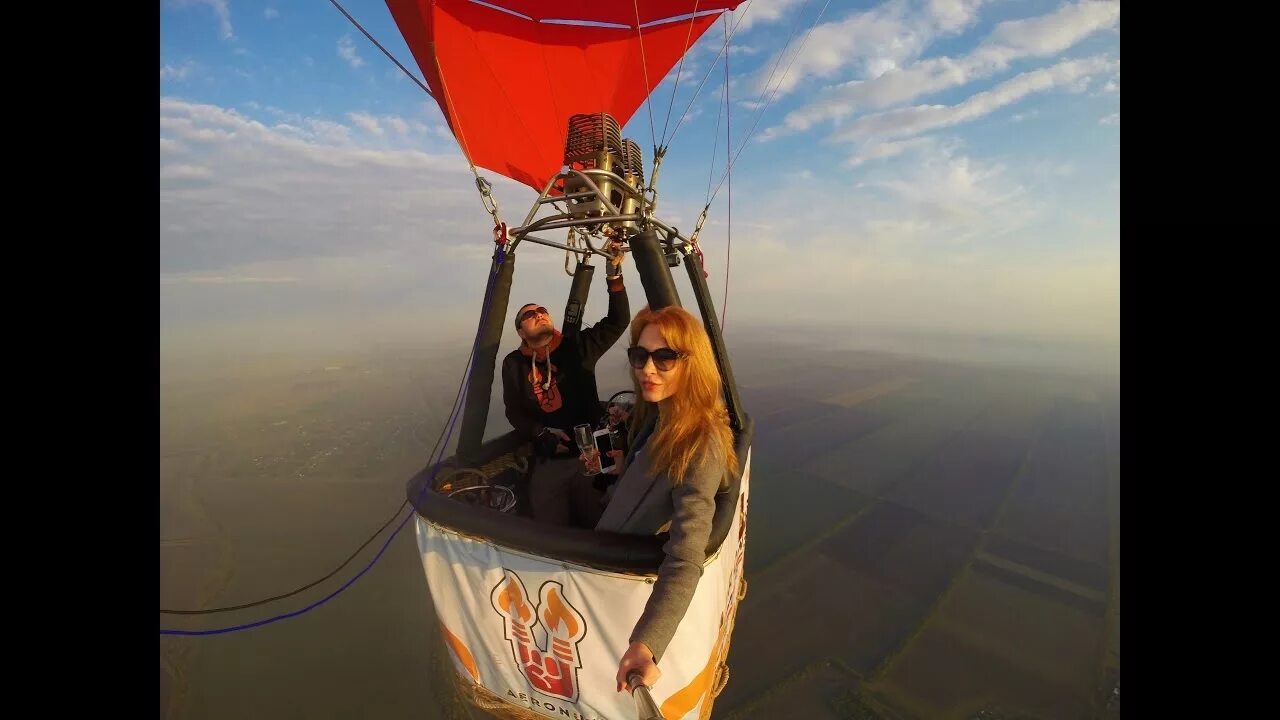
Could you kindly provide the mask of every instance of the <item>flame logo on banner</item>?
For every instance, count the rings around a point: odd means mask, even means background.
[[[562,585],[554,581],[545,582],[540,589],[540,600],[537,607],[530,605],[528,595],[518,575],[504,568],[504,577],[491,591],[491,601],[496,611],[504,618],[506,637],[511,644],[515,661],[534,690],[570,702],[576,702],[578,698],[577,670],[582,666],[577,647],[586,632],[586,625],[582,616],[564,597]],[[545,647],[538,645],[531,632],[540,622],[547,633]]]

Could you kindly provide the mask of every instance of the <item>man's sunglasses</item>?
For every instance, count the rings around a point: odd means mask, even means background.
[[[529,309],[520,315],[518,323],[522,323],[538,315],[549,315],[547,308],[539,306],[539,307]]]
[[[661,348],[651,351],[639,346],[634,346],[627,349],[627,355],[629,363],[633,368],[639,370],[644,368],[651,357],[656,368],[661,371],[671,370],[677,360],[688,356],[670,348]]]

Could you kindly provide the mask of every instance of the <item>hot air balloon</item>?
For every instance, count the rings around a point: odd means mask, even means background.
[[[724,396],[742,470],[718,496],[704,568],[692,601],[662,659],[662,678],[645,694],[665,719],[709,717],[716,696],[727,680],[726,660],[739,601],[746,589],[743,568],[749,489],[752,421],[744,412],[696,243],[658,217],[656,180],[666,148],[655,147],[648,174],[640,144],[622,136],[621,129],[697,39],[740,0],[388,0],[388,7],[467,160],[473,165],[526,184],[540,194],[519,227],[504,224],[477,169],[477,182],[494,218],[493,253],[470,370],[456,455],[422,469],[406,485],[415,510],[416,535],[432,601],[464,695],[476,713],[500,717],[635,718],[637,699],[615,691],[618,659],[651,592],[663,554],[664,535],[638,536],[538,523],[520,511],[518,488],[532,473],[530,444],[515,432],[484,441],[498,345],[505,325],[517,251],[527,245],[555,247],[579,256],[564,315],[564,333],[579,327],[594,268],[588,262],[612,242],[630,251],[651,309],[681,304],[671,272],[683,264],[722,376]]]

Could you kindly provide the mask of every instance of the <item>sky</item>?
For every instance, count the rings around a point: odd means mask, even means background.
[[[725,307],[727,338],[771,323],[896,330],[1118,346],[1120,319],[1119,168],[1120,108],[1119,3],[1106,0],[748,0],[709,29],[651,95],[655,130],[643,105],[623,130],[648,150],[670,106],[675,133],[661,170],[658,216],[687,233],[718,185],[700,240],[716,305]],[[162,0],[160,7],[160,334],[162,353],[186,354],[430,342],[475,331],[491,252],[490,225],[469,168],[436,103],[324,0]],[[562,251],[527,244],[519,250],[512,300],[562,308],[569,284]],[[346,0],[345,9],[417,76],[422,76],[383,1]],[[537,193],[480,167],[494,187],[504,221],[519,224]],[[725,95],[731,145],[737,157],[726,180]],[[637,275],[628,267],[633,310],[644,304]],[[591,323],[605,310],[599,287],[585,317]],[[681,268],[681,296],[692,302]]]

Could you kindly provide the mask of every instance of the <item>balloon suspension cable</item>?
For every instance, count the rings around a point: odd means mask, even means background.
[[[470,158],[470,153],[463,138],[459,138],[459,143],[467,159],[476,181],[477,188],[481,194],[482,204],[493,219],[495,239],[501,236],[501,244],[506,245],[506,226],[500,219],[497,199],[493,197],[491,184],[479,174],[476,167]],[[397,59],[353,17],[346,10],[337,0],[329,0],[335,7],[407,76],[428,95],[435,98],[431,90]],[[436,67],[443,86],[446,102],[452,107],[442,69],[437,58]]]
[[[497,198],[493,196],[491,183],[479,174],[475,165],[470,162],[470,167],[475,177],[475,184],[481,196],[482,204],[495,223],[493,229],[495,241],[498,245],[505,247],[508,240],[506,224],[500,220],[499,208]]]
[[[481,195],[482,203],[485,209],[492,217],[496,225],[501,223],[497,199],[492,195],[492,184],[479,174],[475,165],[471,164],[471,169],[475,178],[476,186]]]
[[[632,0],[635,13],[637,36],[639,40],[640,56],[642,63],[644,86],[646,92],[645,103],[648,112],[652,143],[656,148],[658,144],[656,138],[656,130],[652,110],[651,93],[652,85],[650,85],[647,64],[647,56],[645,52],[642,24],[638,7],[638,0]]]
[[[699,0],[695,0],[693,11],[690,15],[684,48],[684,50],[681,55],[671,95],[662,133],[663,143],[667,143],[667,131],[676,96],[679,86],[686,57],[692,37],[692,32],[698,13]]]
[[[375,38],[357,21],[346,10],[337,0],[330,0],[331,3],[368,39],[409,78],[430,97],[435,97],[429,88],[410,71],[397,59]]]
[[[817,25],[821,20],[830,4],[831,0],[826,0],[801,42],[798,50],[790,59],[784,71],[773,88],[769,98],[764,104],[756,108],[752,124],[742,141],[729,160],[725,171],[711,196],[712,200],[716,197],[728,178],[731,174],[732,168],[754,134],[760,120],[776,98],[782,83],[789,75],[791,67],[797,58],[801,56]],[[766,86],[762,91],[761,99],[768,90],[767,81]],[[775,61],[775,70],[778,65]],[[772,72],[770,78],[774,77]]]
[[[739,27],[746,18],[752,7],[752,3],[748,3],[742,13],[735,21],[732,28],[728,30],[725,41],[716,56],[711,61],[702,79],[672,131],[672,135],[664,140],[668,145],[673,142],[680,129],[684,126],[684,122],[714,68],[722,55],[728,51],[732,39]],[[728,13],[724,13],[721,20],[727,24],[728,20]]]
[[[483,206],[494,222],[494,230],[495,240],[505,251],[507,243],[507,227],[500,219],[497,199],[492,195],[492,184],[480,175],[474,161],[462,126],[458,124],[455,137],[474,177],[477,189],[480,193]],[[438,57],[434,57],[437,74],[440,80],[446,105],[450,108],[450,114],[456,114],[453,105],[452,95],[449,91],[447,79]]]
[[[695,228],[688,238],[688,243],[697,255],[703,268],[704,278],[709,277],[709,273],[706,271],[705,256],[698,242],[698,237],[707,219],[710,206],[708,203],[702,211],[696,223]]]
[[[576,236],[577,232],[577,228],[569,227],[566,241],[566,245],[564,267],[565,273],[571,277],[574,276],[574,271],[571,267],[571,258],[574,252],[569,248],[574,248],[578,247]],[[588,259],[590,254],[587,254]]]
[[[657,204],[657,185],[662,161],[667,150],[667,146],[659,146],[655,145],[654,150],[653,171],[649,180],[648,186],[644,189],[643,193],[649,196],[647,200],[644,204],[644,213],[646,220],[651,219],[655,212]]]

